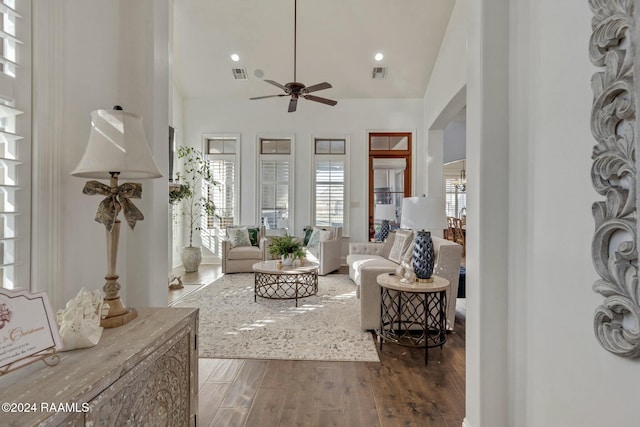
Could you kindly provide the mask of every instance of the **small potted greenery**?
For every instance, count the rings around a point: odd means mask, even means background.
[[[305,254],[302,242],[298,239],[287,234],[286,235],[273,237],[272,242],[269,248],[269,253],[275,258],[281,258],[283,265],[292,265],[295,258],[302,260],[304,258]]]

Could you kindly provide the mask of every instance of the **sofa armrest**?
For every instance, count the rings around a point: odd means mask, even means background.
[[[266,236],[259,239],[259,245],[258,245],[262,252],[262,257],[263,261],[269,259],[269,242]]]
[[[379,329],[380,317],[380,287],[377,281],[377,277],[381,274],[395,272],[395,268],[381,267],[367,267],[362,269],[361,274],[361,285],[359,291],[361,310],[361,328],[365,330]]]
[[[227,263],[228,253],[231,248],[231,241],[227,239],[223,239],[222,242],[221,252],[222,272],[226,274],[227,268]]]
[[[319,243],[318,252],[318,259],[321,264],[319,268],[319,275],[325,275],[340,268],[342,243],[341,239],[331,239],[333,240],[322,241]]]
[[[384,243],[360,242],[362,243],[349,243],[349,254],[370,255],[381,255],[384,247]]]

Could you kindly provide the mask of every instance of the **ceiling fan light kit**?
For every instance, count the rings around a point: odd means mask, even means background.
[[[290,96],[288,112],[295,112],[297,108],[297,102],[300,97],[312,101],[321,103],[332,106],[336,105],[337,101],[309,94],[324,89],[328,89],[332,87],[328,82],[323,82],[307,87],[303,83],[297,82],[296,70],[297,54],[297,0],[294,0],[294,81],[283,85],[272,80],[263,80],[283,90],[285,94],[269,95],[249,98],[253,100],[277,97]]]

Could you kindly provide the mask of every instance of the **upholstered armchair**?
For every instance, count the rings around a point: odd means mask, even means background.
[[[253,272],[252,265],[266,259],[267,251],[267,240],[265,236],[265,226],[227,226],[227,236],[222,242],[222,249],[221,253],[222,263],[222,273]]]
[[[305,226],[304,244],[306,248],[306,258],[311,261],[318,262],[319,266],[318,275],[325,275],[339,269],[341,265],[342,237],[342,227],[337,226]]]

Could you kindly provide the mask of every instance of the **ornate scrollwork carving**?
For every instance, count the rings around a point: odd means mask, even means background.
[[[593,290],[606,298],[596,310],[594,320],[595,335],[605,349],[617,355],[628,357],[640,357],[640,290],[638,284],[637,211],[636,116],[636,103],[634,73],[634,48],[638,40],[633,17],[635,0],[588,0],[594,16],[592,22],[593,31],[590,42],[590,58],[593,64],[603,69],[593,74],[592,85],[594,96],[591,119],[591,131],[597,142],[593,149],[591,175],[593,186],[599,194],[605,196],[605,200],[593,203],[592,211],[595,222],[595,231],[592,243],[592,257],[595,268],[601,278],[594,283]]]

